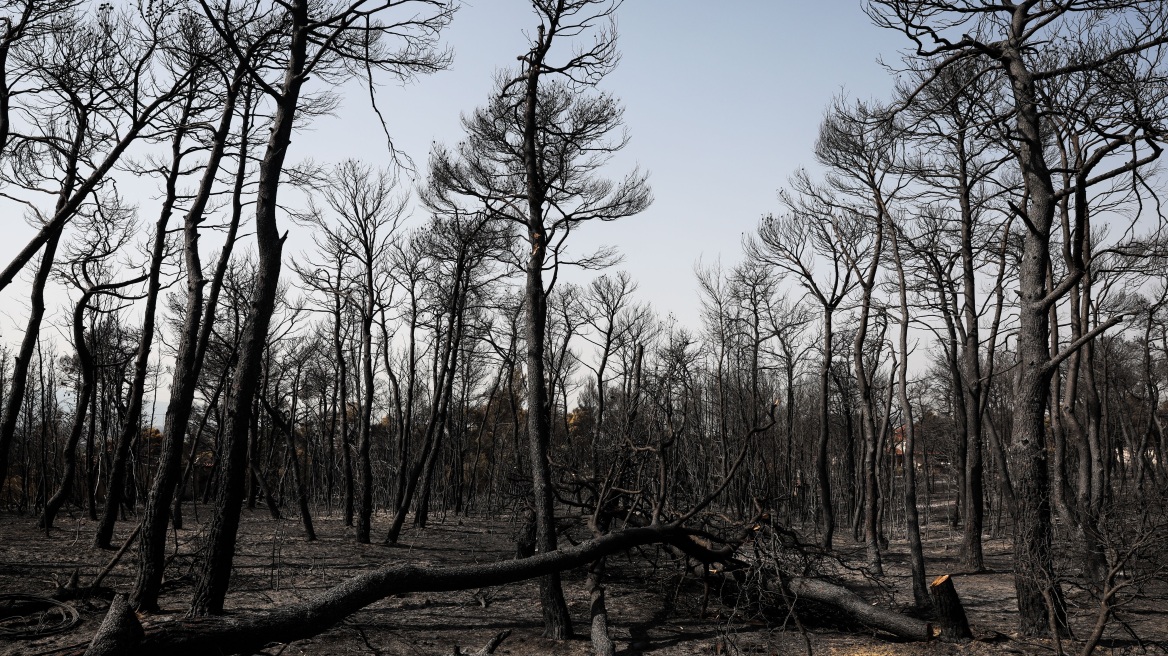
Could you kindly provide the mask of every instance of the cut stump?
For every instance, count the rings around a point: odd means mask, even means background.
[[[964,608],[956,591],[950,575],[943,575],[936,578],[930,585],[930,592],[937,618],[937,622],[941,630],[940,639],[947,642],[963,642],[971,640],[973,637]]]

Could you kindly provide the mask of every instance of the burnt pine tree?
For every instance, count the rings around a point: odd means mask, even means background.
[[[1138,83],[1116,86],[1115,93],[1142,88],[1138,81],[1159,69],[1161,51],[1168,42],[1168,8],[1162,2],[1115,0],[1092,2],[1049,3],[1032,0],[1015,3],[988,4],[966,0],[880,0],[869,3],[869,13],[878,25],[903,32],[917,47],[910,63],[927,71],[926,85],[944,68],[968,62],[1001,72],[1007,90],[1004,106],[1011,129],[1011,149],[1021,177],[1023,201],[1013,209],[1025,227],[1017,279],[1018,311],[1017,368],[1012,415],[1013,433],[1009,451],[1015,499],[1013,516],[1015,575],[1021,633],[1033,635],[1065,630],[1065,607],[1053,568],[1053,538],[1046,421],[1051,382],[1056,368],[1074,352],[1120,321],[1120,316],[1100,324],[1055,353],[1051,346],[1050,310],[1087,274],[1085,267],[1054,280],[1050,249],[1058,204],[1067,196],[1086,193],[1086,188],[1143,167],[1160,155],[1155,128],[1163,117],[1139,115],[1145,104],[1137,102],[1121,109],[1127,125],[1111,127],[1110,138],[1128,155],[1116,158],[1112,167],[1058,191],[1048,146],[1052,138],[1051,117],[1057,113],[1051,91],[1082,71],[1096,71],[1104,83],[1109,75],[1129,71]],[[1087,213],[1082,211],[1074,218],[1081,228]]]
[[[103,363],[99,363],[90,347],[93,340],[92,333],[87,337],[85,327],[87,316],[97,312],[93,302],[104,295],[117,296],[120,288],[140,283],[146,279],[145,275],[128,280],[114,281],[110,279],[110,261],[130,240],[134,228],[130,210],[114,206],[104,208],[88,217],[83,217],[82,226],[74,243],[66,245],[65,254],[67,265],[59,275],[83,292],[73,308],[71,330],[76,354],[74,360],[78,375],[74,412],[63,454],[64,465],[57,491],[46,501],[39,523],[49,533],[57,514],[73,493],[77,467],[77,449],[84,431],[89,407],[95,391],[97,370]]]
[[[929,271],[948,279],[934,283],[940,295],[945,290],[946,300],[938,306],[960,344],[960,354],[948,359],[958,401],[953,410],[965,440],[962,509],[963,541],[961,557],[968,571],[984,570],[982,543],[984,504],[983,486],[985,422],[990,366],[983,367],[982,321],[990,303],[980,296],[976,280],[986,266],[983,253],[993,247],[1007,224],[1005,206],[997,198],[1008,185],[997,180],[1011,156],[999,146],[993,116],[1002,104],[1001,74],[986,76],[972,63],[945,68],[929,86],[922,90],[905,114],[907,139],[916,144],[916,152],[905,159],[908,169],[923,182],[921,216],[931,216],[930,206],[955,203],[956,228],[934,230],[936,238],[947,240],[937,252],[956,252],[960,261],[959,276],[949,275],[950,268],[933,265],[935,255],[926,252],[932,245],[919,248],[908,240],[906,254],[915,249],[930,262]],[[911,93],[912,82],[899,91]]]
[[[183,148],[199,111],[200,99],[198,75],[193,75],[190,86],[170,119],[174,124],[169,131],[171,143],[169,164],[163,168],[163,197],[152,243],[147,274],[147,287],[143,321],[125,415],[115,448],[115,456],[110,475],[105,508],[95,536],[95,547],[109,548],[123,493],[129,448],[143,428],[141,421],[149,360],[153,344],[158,296],[162,287],[162,264],[171,252],[168,242],[168,225],[179,198],[179,184],[183,174],[183,161],[188,152]],[[184,61],[196,69],[202,65],[200,61]]]
[[[877,574],[882,573],[878,522],[880,486],[877,479],[879,402],[874,393],[876,366],[868,364],[867,350],[873,347],[880,351],[880,337],[870,341],[870,326],[873,322],[873,294],[882,260],[887,221],[906,183],[905,176],[897,174],[892,164],[897,154],[898,141],[886,124],[877,120],[880,109],[858,102],[849,106],[840,98],[831,107],[821,126],[816,146],[816,158],[827,168],[826,181],[828,188],[836,193],[842,206],[838,212],[848,217],[847,222],[837,222],[833,228],[861,291],[852,353],[853,368],[860,405],[861,431],[864,439],[863,460],[863,523],[869,570]],[[830,198],[825,200],[825,205],[834,204]]]
[[[386,271],[391,242],[404,216],[406,198],[397,191],[391,171],[372,168],[354,160],[347,160],[337,166],[324,177],[317,193],[310,197],[310,208],[301,220],[313,228],[318,250],[332,259],[342,271],[338,274],[359,317],[360,383],[361,394],[358,419],[357,467],[360,473],[357,512],[356,541],[369,544],[373,507],[373,474],[370,456],[372,442],[373,406],[375,398],[375,359],[372,329],[378,308],[386,304],[386,290],[390,285]],[[317,196],[323,201],[323,206],[317,206]]]
[[[84,19],[66,2],[59,2],[57,8],[43,16],[48,23],[26,33],[18,48],[3,56],[21,59],[22,78],[33,82],[41,93],[21,94],[22,110],[49,119],[47,136],[4,134],[6,152],[20,152],[21,162],[40,160],[50,150],[68,164],[68,142],[79,133],[59,122],[83,118],[76,113],[83,110],[87,121],[99,116],[106,127],[96,132],[91,124],[83,127],[92,133],[82,144],[85,155],[71,175],[61,174],[59,180],[65,181],[52,213],[42,217],[40,229],[0,272],[0,291],[7,287],[40,249],[55,238],[89,200],[127,150],[187,88],[194,69],[160,65],[160,44],[168,40],[184,19],[171,12],[117,11],[108,3],[94,19]],[[0,108],[14,100],[8,90],[0,90]],[[50,126],[67,129],[53,132]]]
[[[204,319],[205,306],[204,287],[206,283],[199,248],[200,225],[203,221],[228,143],[239,97],[247,79],[245,62],[250,65],[252,57],[237,61],[233,71],[220,68],[209,73],[210,83],[201,91],[208,96],[221,89],[223,106],[217,125],[209,139],[209,149],[199,186],[183,219],[183,255],[186,277],[186,296],[170,388],[170,398],[165,414],[160,459],[146,502],[139,545],[139,565],[130,603],[137,609],[146,611],[157,610],[157,598],[161,587],[165,553],[166,529],[171,520],[171,506],[181,479],[182,449],[193,405],[205,349],[200,349],[201,335],[209,334],[217,291],[221,284],[226,262],[221,259],[213,281],[209,315]],[[203,57],[201,49],[221,44],[203,27],[190,29],[190,50]],[[231,254],[240,213],[237,206],[233,211],[223,249],[224,254]],[[242,160],[246,149],[249,103],[244,104],[244,128],[241,132],[239,147]]]
[[[614,16],[619,3],[606,0],[535,0],[532,4],[539,21],[534,39],[521,58],[520,70],[503,73],[491,101],[464,121],[467,138],[454,153],[439,149],[434,156],[434,174],[447,189],[441,193],[475,202],[494,215],[516,223],[526,240],[524,302],[526,312],[527,422],[536,524],[536,550],[542,553],[557,549],[549,456],[552,429],[545,359],[548,293],[554,285],[563,247],[570,231],[584,222],[612,220],[636,214],[647,207],[652,200],[645,176],[636,170],[617,182],[598,177],[597,171],[628,142],[622,130],[622,108],[611,95],[591,91],[617,63]],[[541,598],[546,636],[563,640],[572,633],[558,573],[541,577]],[[564,61],[556,60],[553,45],[589,32],[595,37],[590,47],[578,49]]]
[[[785,216],[767,216],[761,222],[756,236],[745,243],[748,255],[754,260],[776,268],[785,276],[792,276],[821,307],[821,326],[822,360],[819,372],[818,403],[818,424],[814,466],[822,515],[821,543],[826,550],[832,548],[835,525],[835,516],[832,499],[828,451],[830,435],[829,393],[836,313],[843,301],[858,284],[854,277],[854,268],[848,265],[847,247],[836,238],[834,208],[823,200],[831,195],[814,185],[803,171],[792,178],[797,196],[785,193],[781,197],[791,211]]]
[[[0,482],[6,478],[8,457],[27,379],[27,371],[39,334],[44,311],[44,292],[65,225],[83,211],[92,211],[92,195],[124,151],[185,85],[190,71],[176,71],[174,78],[153,71],[158,39],[172,24],[162,19],[144,31],[134,17],[109,10],[90,20],[64,10],[55,17],[53,29],[39,30],[10,55],[21,62],[26,78],[36,83],[43,91],[21,98],[21,111],[40,117],[30,134],[6,136],[16,164],[6,181],[30,190],[53,190],[55,204],[52,213],[36,213],[40,228],[36,236],[0,275],[1,291],[40,249],[42,253],[30,295],[30,310],[22,343],[14,363],[10,388],[0,425]]]
[[[275,69],[280,81],[267,82],[264,70],[249,67],[249,76],[267,95],[274,106],[274,120],[259,168],[255,221],[258,257],[257,271],[248,314],[240,339],[238,363],[233,376],[220,475],[215,495],[216,510],[209,527],[206,552],[189,612],[195,616],[221,613],[232,567],[247,468],[248,433],[269,325],[277,294],[283,242],[277,223],[279,185],[307,77],[338,83],[355,64],[405,77],[442,69],[449,61],[448,53],[436,49],[436,40],[455,9],[447,3],[427,0],[395,2],[367,2],[363,0],[337,8],[305,0],[296,1],[265,6],[266,20],[284,36],[282,65]],[[235,9],[202,4],[204,13],[238,58],[247,48],[236,39]]]

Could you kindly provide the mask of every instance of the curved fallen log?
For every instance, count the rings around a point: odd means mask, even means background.
[[[440,592],[509,584],[584,565],[600,557],[618,553],[638,546],[660,542],[683,543],[688,542],[688,531],[673,527],[628,528],[575,546],[523,559],[484,564],[434,568],[405,564],[389,566],[354,577],[305,601],[280,609],[237,617],[227,616],[159,622],[146,627],[139,644],[115,652],[90,649],[86,656],[165,653],[169,656],[198,655],[210,653],[251,653],[272,642],[288,642],[317,635],[364,607],[392,595],[413,592]],[[100,630],[94,641],[95,646],[101,636]]]
[[[887,632],[901,638],[912,640],[929,640],[932,636],[931,626],[925,622],[872,604],[853,592],[841,586],[817,579],[800,577],[788,581],[790,592],[797,598],[807,599],[822,604],[833,606],[849,614],[861,623]]]
[[[167,621],[149,624],[141,634],[124,623],[138,623],[133,613],[103,623],[85,656],[123,656],[165,653],[169,656],[252,653],[271,643],[286,643],[320,634],[361,608],[392,595],[413,592],[440,592],[504,585],[582,566],[604,556],[616,554],[638,546],[660,543],[675,546],[696,559],[721,560],[694,540],[692,531],[674,525],[627,528],[570,547],[520,560],[437,568],[403,564],[389,566],[352,578],[305,601],[276,610],[235,617],[225,616]],[[840,607],[870,625],[905,638],[926,639],[927,633],[925,623],[874,607],[844,588],[812,579],[801,579],[793,592],[806,598]],[[141,636],[135,644],[127,645],[119,639],[116,651],[103,647],[107,630]]]

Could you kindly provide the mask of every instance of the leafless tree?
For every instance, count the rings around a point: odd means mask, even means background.
[[[649,205],[650,195],[644,175],[635,171],[617,183],[595,174],[614,153],[626,146],[627,136],[620,132],[623,111],[613,97],[590,91],[616,63],[615,24],[611,21],[620,2],[601,0],[533,1],[539,25],[519,71],[502,73],[490,102],[463,121],[469,137],[453,152],[437,151],[435,173],[445,180],[446,194],[478,200],[488,213],[516,222],[531,248],[525,256],[526,355],[528,392],[528,432],[535,502],[537,551],[554,551],[557,543],[548,453],[552,429],[545,366],[547,300],[568,234],[584,222],[612,220],[635,214]],[[543,578],[541,592],[546,636],[561,639],[571,636],[571,626],[558,575]],[[595,36],[594,43],[557,62],[553,45],[587,34]],[[549,268],[554,273],[546,284],[543,276]]]
[[[1114,149],[1126,149],[1131,155],[1064,190],[1057,190],[1047,147],[1051,137],[1051,90],[1082,71],[1095,71],[1104,77],[1116,70],[1130,71],[1139,78],[1158,77],[1162,47],[1168,43],[1168,10],[1159,2],[1018,3],[990,5],[953,0],[880,0],[869,3],[869,13],[877,24],[903,33],[917,48],[911,62],[927,71],[926,84],[945,68],[968,61],[1000,72],[1008,89],[1006,104],[1015,160],[1021,174],[1025,201],[1014,209],[1025,226],[1022,258],[1018,273],[1018,360],[1010,453],[1016,502],[1014,517],[1015,566],[1021,631],[1029,635],[1049,632],[1051,625],[1065,626],[1063,602],[1051,564],[1052,538],[1045,415],[1054,369],[1084,345],[1118,322],[1119,316],[1094,328],[1056,353],[1051,351],[1049,314],[1052,307],[1078,283],[1086,271],[1071,272],[1060,280],[1050,280],[1051,261],[1050,248],[1060,197],[1086,193],[1086,187],[1135,172],[1160,155],[1159,131],[1146,115],[1130,116],[1122,129],[1112,130]]]
[[[255,220],[259,265],[251,311],[243,328],[238,362],[232,382],[232,401],[225,437],[224,458],[216,496],[217,511],[209,529],[208,548],[190,611],[194,616],[221,613],[232,566],[246,466],[247,436],[263,350],[278,285],[283,241],[276,219],[280,181],[305,83],[310,75],[318,79],[342,80],[354,64],[406,77],[443,68],[449,60],[447,53],[435,49],[437,37],[452,15],[453,6],[434,0],[359,2],[313,15],[309,0],[297,0],[289,5],[264,6],[264,19],[280,30],[283,59],[273,72],[248,67],[248,75],[274,105],[275,117],[259,170]],[[230,6],[215,7],[203,2],[204,14],[240,61],[248,47],[237,32],[239,16]]]
[[[372,327],[377,317],[378,307],[391,302],[386,294],[390,286],[386,264],[390,251],[390,244],[404,217],[406,198],[396,188],[390,171],[373,169],[356,161],[350,160],[340,164],[313,185],[317,192],[310,196],[310,206],[301,220],[313,229],[318,248],[346,266],[341,268],[350,302],[358,310],[359,322],[361,389],[362,395],[358,419],[357,466],[360,473],[360,491],[358,495],[356,537],[359,543],[369,543],[373,501],[373,474],[370,460],[371,436],[375,398],[375,359]]]
[[[95,391],[97,369],[100,364],[95,358],[86,335],[86,324],[94,310],[90,302],[102,295],[118,295],[121,288],[142,282],[146,276],[117,281],[111,279],[111,260],[130,242],[133,223],[129,212],[117,207],[99,207],[92,216],[82,218],[83,229],[75,243],[66,246],[65,261],[69,267],[59,274],[82,292],[72,311],[71,332],[76,353],[76,364],[79,380],[69,436],[64,449],[65,466],[57,491],[46,502],[39,523],[47,532],[51,530],[56,515],[71,495],[76,473],[77,449],[84,431],[89,407]]]
[[[863,103],[848,104],[840,98],[832,107],[822,125],[816,147],[816,156],[828,169],[826,181],[833,194],[822,199],[825,204],[839,203],[835,213],[849,217],[833,226],[860,289],[857,323],[852,351],[852,363],[860,404],[861,428],[864,439],[863,466],[864,498],[863,521],[869,568],[873,573],[882,574],[878,513],[880,488],[877,479],[879,402],[874,389],[875,373],[867,363],[866,350],[872,346],[868,339],[878,272],[882,264],[886,228],[910,179],[895,166],[901,144],[894,129],[882,117],[882,109]]]
[[[34,118],[17,135],[8,134],[10,156],[5,178],[16,187],[54,199],[53,212],[41,212],[35,199],[19,198],[32,212],[39,227],[37,235],[0,276],[0,289],[7,285],[40,248],[44,246],[32,286],[29,316],[20,350],[15,361],[10,393],[0,424],[0,481],[7,476],[7,460],[30,359],[36,344],[44,311],[44,292],[65,224],[81,211],[128,146],[184,88],[192,71],[166,67],[158,54],[159,45],[176,26],[177,21],[165,17],[137,16],[107,7],[94,18],[84,18],[71,10],[52,14],[53,27],[30,34],[10,56],[18,58],[44,91],[21,97],[22,112]]]
[[[215,69],[208,65],[210,79],[225,83],[222,111],[213,132],[207,136],[209,150],[198,187],[183,220],[183,260],[186,276],[186,298],[170,391],[170,398],[165,415],[159,465],[147,499],[139,544],[140,565],[131,600],[134,607],[145,611],[156,610],[158,592],[162,581],[166,530],[173,517],[177,526],[181,521],[181,495],[175,495],[182,478],[182,452],[225,271],[233,250],[242,213],[242,197],[247,157],[253,93],[247,84],[246,66],[237,61],[233,70]],[[199,247],[200,227],[204,223],[222,162],[229,146],[232,127],[241,95],[243,101],[236,170],[231,211],[223,246],[211,279],[209,292],[204,296],[206,280]],[[190,34],[195,58],[203,55],[196,49],[204,41],[215,42],[204,25],[202,31],[193,27]],[[199,441],[197,433],[192,439],[192,454]],[[203,90],[219,100],[215,88]]]
[[[798,196],[783,195],[790,213],[782,217],[768,216],[760,224],[757,237],[747,241],[745,245],[748,255],[793,277],[821,307],[821,356],[819,396],[819,421],[815,466],[822,517],[822,544],[825,549],[831,549],[835,525],[835,515],[832,503],[828,450],[830,435],[829,401],[831,366],[833,357],[834,321],[836,310],[857,284],[843,243],[835,229],[839,222],[833,213],[834,208],[821,202],[826,192],[816,188],[805,174],[800,173],[793,179]]]

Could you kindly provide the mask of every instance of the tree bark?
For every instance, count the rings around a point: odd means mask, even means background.
[[[40,327],[45,310],[44,292],[53,264],[62,229],[59,227],[50,234],[41,257],[40,266],[34,279],[30,297],[30,311],[24,335],[19,352],[14,361],[3,416],[0,420],[0,488],[7,479],[9,454],[15,435],[16,427],[24,400],[29,365],[38,341]]]
[[[225,105],[198,191],[184,218],[184,255],[187,280],[187,298],[170,389],[170,397],[165,416],[159,466],[151,486],[145,507],[141,540],[139,544],[139,567],[131,597],[131,605],[138,610],[156,610],[163,574],[167,525],[172,520],[171,508],[181,481],[182,453],[206,346],[201,343],[201,327],[211,323],[226,263],[221,256],[213,287],[210,313],[203,319],[204,305],[203,288],[206,282],[199,253],[199,231],[225,148],[243,76],[241,67],[226,94]],[[223,250],[230,254],[238,225],[239,212],[234,212]],[[246,151],[246,133],[241,131],[241,159]],[[174,517],[178,517],[177,502]]]
[[[941,630],[941,639],[948,642],[965,642],[973,638],[964,608],[956,591],[952,579],[949,575],[942,575],[934,580],[930,585],[930,593]]]
[[[836,607],[846,612],[859,622],[884,631],[901,638],[912,640],[928,640],[931,636],[928,623],[876,606],[844,587],[816,579],[804,577],[794,577],[787,584],[793,596]]]
[[[277,198],[284,162],[290,142],[301,89],[303,85],[309,37],[307,0],[295,0],[290,7],[292,36],[282,89],[276,100],[276,111],[265,154],[261,160],[256,202],[257,274],[249,314],[242,331],[238,363],[233,378],[221,473],[216,491],[215,511],[208,532],[206,552],[189,613],[194,616],[221,614],[230,578],[243,499],[243,492],[247,463],[247,441],[254,396],[259,378],[265,344],[278,287],[284,237],[279,234],[276,218],[278,207]]]
[[[828,458],[828,450],[830,434],[829,391],[833,333],[832,328],[832,308],[825,306],[823,317],[823,360],[820,371],[819,399],[819,423],[815,459],[823,528],[821,546],[826,550],[831,550],[835,525],[834,510],[832,504],[830,472],[830,464]]]
[[[526,178],[528,239],[530,250],[526,264],[525,302],[526,314],[527,415],[530,465],[532,472],[534,507],[536,519],[536,547],[539,554],[557,550],[554,503],[549,457],[551,437],[550,414],[545,367],[545,343],[547,303],[543,280],[543,270],[548,247],[544,214],[547,189],[539,163],[538,124],[539,80],[551,42],[541,23],[536,42],[528,56],[523,113],[523,156]],[[540,581],[540,595],[545,627],[545,637],[562,640],[572,637],[572,627],[558,572],[550,572]]]
[[[964,404],[965,458],[962,559],[966,568],[973,573],[984,570],[982,539],[984,516],[984,495],[983,486],[984,464],[982,441],[983,405],[984,386],[982,381],[979,322],[977,307],[976,263],[974,257],[973,237],[975,216],[970,196],[969,159],[966,153],[964,127],[958,134],[956,146],[958,167],[959,203],[961,213],[960,244],[962,271],[964,338],[961,351],[961,369],[952,373],[961,377]]]
[[[903,426],[903,444],[904,490],[906,523],[914,601],[919,609],[929,604],[929,597],[925,584],[925,564],[921,539],[916,480],[915,458],[916,430],[912,405],[908,393],[907,362],[909,353],[908,346],[909,318],[906,277],[901,254],[897,228],[893,225],[889,232],[897,275],[899,308],[901,313],[898,340],[901,361],[897,367],[896,392],[901,409]]]
[[[1045,412],[1052,374],[1046,289],[1050,234],[1055,207],[1051,175],[1043,155],[1044,140],[1038,111],[1035,84],[1020,52],[1002,53],[1014,96],[1015,121],[1019,137],[1019,160],[1028,193],[1026,212],[1028,228],[1024,235],[1022,260],[1018,270],[1019,316],[1017,346],[1019,360],[1013,417],[1014,434],[1009,449],[1016,503],[1014,515],[1014,545],[1015,585],[1019,607],[1020,630],[1025,635],[1043,635],[1049,631],[1047,608],[1044,598],[1050,596],[1059,627],[1066,627],[1061,590],[1054,576],[1052,561],[1052,534],[1049,478],[1046,457],[1046,439]]]
[[[374,363],[372,337],[372,325],[374,318],[374,288],[372,272],[373,262],[365,262],[366,269],[366,292],[365,305],[361,308],[360,329],[361,369],[361,388],[362,398],[360,407],[358,447],[358,467],[360,474],[356,537],[357,543],[368,544],[370,540],[371,521],[373,509],[373,477],[370,457],[372,421],[372,406],[375,398],[374,379]]]
[[[131,653],[141,645],[145,636],[143,628],[129,603],[126,594],[118,594],[113,600],[97,633],[85,651],[83,656],[99,656]]]
[[[96,533],[94,544],[100,548],[109,548],[119,507],[122,501],[122,482],[126,469],[126,460],[130,443],[140,434],[142,427],[142,408],[146,379],[155,330],[155,318],[158,296],[161,286],[161,265],[166,252],[167,227],[177,199],[177,184],[182,171],[183,143],[196,94],[191,93],[184,103],[179,126],[172,139],[171,162],[165,181],[165,195],[157,224],[148,274],[147,293],[139,344],[124,422],[118,439],[115,458],[110,476],[104,513]],[[177,450],[181,452],[181,441]],[[152,424],[153,416],[148,421]]]
[[[337,385],[339,405],[334,409],[340,416],[340,425],[342,472],[344,480],[343,521],[345,526],[353,526],[355,498],[354,480],[348,424],[348,371],[342,331],[342,304],[341,295],[339,289],[334,297],[333,320],[333,344],[337,365]],[[339,286],[341,275],[341,264],[338,262],[337,277]]]

